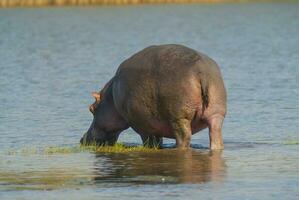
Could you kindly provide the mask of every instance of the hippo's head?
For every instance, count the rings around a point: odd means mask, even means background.
[[[92,95],[95,99],[95,101],[89,108],[90,112],[92,113],[94,117],[89,129],[88,130],[83,136],[79,142],[83,145],[89,145],[93,144],[98,145],[113,145],[117,141],[119,133],[118,131],[113,131],[113,126],[112,128],[110,123],[109,125],[110,119],[110,110],[108,103],[105,103],[105,101],[101,99],[101,95],[97,92],[93,92]]]

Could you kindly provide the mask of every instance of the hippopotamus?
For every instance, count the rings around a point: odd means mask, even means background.
[[[150,46],[140,51],[121,63],[115,74],[99,92],[93,92],[92,95],[96,101],[88,108],[93,115],[93,120],[89,128],[80,141],[81,143],[86,145],[94,143],[98,145],[111,145],[115,144],[121,132],[130,127],[140,135],[144,145],[151,147],[155,146],[161,147],[163,141],[163,137],[175,139],[177,149],[188,149],[190,145],[191,136],[203,129],[208,128],[209,130],[210,150],[224,149],[222,134],[222,126],[227,111],[226,100],[226,91],[221,72],[217,63],[206,55],[183,45],[171,44],[166,45],[160,45]]]

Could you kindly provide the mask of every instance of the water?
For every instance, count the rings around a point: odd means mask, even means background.
[[[17,9],[0,10],[0,177],[0,199],[158,199],[298,199],[299,193],[299,116],[299,67],[299,4],[243,4],[191,5],[171,5],[108,7]],[[217,61],[221,67],[228,93],[228,113],[223,130],[225,150],[217,153],[208,151],[208,135],[206,130],[193,136],[192,140],[193,150],[184,154],[170,148],[155,153],[95,154],[87,151],[64,153],[45,153],[43,149],[51,146],[70,148],[77,146],[80,138],[90,125],[92,117],[87,108],[93,101],[90,92],[101,88],[109,79],[123,60],[148,45],[162,43],[180,43],[204,52]],[[120,141],[140,144],[141,140],[130,128],[121,135]],[[173,146],[174,140],[166,140],[166,146]]]

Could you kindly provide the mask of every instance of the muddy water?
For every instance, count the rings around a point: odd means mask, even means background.
[[[298,199],[299,191],[299,131],[299,97],[299,36],[299,4],[230,4],[210,5],[204,5],[105,7],[21,9],[0,10],[0,174],[0,199],[151,199],[156,198],[175,199]],[[174,140],[165,140],[165,149],[157,152],[97,153],[75,150],[82,135],[88,128],[92,117],[87,108],[93,101],[89,92],[99,89],[112,76],[120,62],[135,52],[148,45],[161,43],[180,43],[202,51],[216,60],[221,67],[228,92],[228,112],[223,131],[225,146],[224,152],[211,152],[207,149],[208,145],[207,130],[192,137],[192,150],[183,154],[172,148]],[[120,141],[130,144],[140,144],[141,140],[130,128],[121,135]],[[53,151],[46,151],[48,147],[53,147]]]

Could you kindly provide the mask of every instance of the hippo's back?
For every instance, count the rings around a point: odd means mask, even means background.
[[[156,79],[159,81],[168,80],[168,78],[173,79],[175,75],[177,78],[181,77],[182,73],[188,72],[193,65],[200,59],[199,53],[191,49],[181,45],[162,45],[158,46],[151,46],[144,49],[123,62],[120,66],[117,72],[117,76],[121,76],[123,78],[127,76],[134,77],[132,78],[135,82],[137,79],[142,80],[150,78]]]

